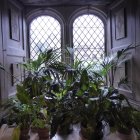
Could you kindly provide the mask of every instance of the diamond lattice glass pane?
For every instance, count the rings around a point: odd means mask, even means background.
[[[104,32],[104,25],[101,19],[94,15],[88,14],[90,15],[84,15],[77,17],[73,24],[73,36],[74,52],[74,60],[79,60],[84,62],[84,65],[94,62],[92,63],[101,62],[103,55],[104,57],[105,52],[105,48],[104,41],[105,43]]]
[[[40,52],[41,51],[45,51],[47,48],[47,50],[52,49],[56,49],[58,50],[57,53],[61,54],[61,28],[60,24],[55,18],[48,16],[40,16],[33,20],[30,26],[30,58],[33,60],[37,58]],[[61,60],[61,58],[58,58],[58,60]]]

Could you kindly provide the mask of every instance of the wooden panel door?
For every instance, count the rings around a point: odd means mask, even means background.
[[[2,2],[1,0],[0,9],[0,64],[4,66],[4,59],[3,61],[4,53],[3,44],[2,41],[3,43],[2,36],[2,23],[1,25],[2,21]],[[5,77],[4,79],[5,73],[1,68],[0,70],[0,100],[4,99],[5,94],[4,96],[5,91],[4,93],[5,89],[5,86],[4,88],[5,83],[4,85]]]
[[[8,16],[7,21],[7,29],[9,33],[9,34],[6,35],[7,44],[6,48],[7,46],[6,60],[7,58],[7,67],[9,71],[13,76],[8,75],[7,84],[8,82],[8,96],[13,96],[16,92],[16,84],[18,84],[23,77],[22,78],[23,72],[22,68],[21,70],[21,65],[18,63],[22,63],[24,59],[25,55],[26,56],[25,52],[24,41],[23,16],[22,6],[21,6],[17,3],[12,2],[9,0],[7,6],[6,12]]]
[[[3,0],[2,15],[2,32],[3,38],[2,36],[3,42],[3,48],[4,52],[3,55],[4,65],[6,69],[7,73],[6,71],[4,78],[5,78],[5,89],[3,93],[5,99],[11,96],[15,95],[16,91],[16,84],[21,80],[23,72],[23,69],[22,71],[19,63],[22,63],[25,57],[26,57],[24,44],[24,35],[23,22],[23,18],[22,5],[14,1],[6,0],[4,2]],[[14,78],[15,77],[17,78]]]

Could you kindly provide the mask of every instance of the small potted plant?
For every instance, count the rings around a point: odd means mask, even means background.
[[[50,136],[50,121],[51,119],[46,108],[44,107],[46,107],[44,103],[46,103],[42,100],[43,101],[39,101],[39,99],[37,99],[35,102],[37,103],[33,103],[32,109],[31,120],[31,132],[36,133],[38,133],[39,137],[40,140],[47,139],[45,140],[49,140]],[[40,97],[36,97],[38,98]]]
[[[128,138],[132,140],[136,139],[136,134],[139,134],[140,132],[140,111],[136,110],[134,107],[129,104],[125,102],[125,97],[123,100],[121,99],[123,102],[119,102],[113,104],[115,105],[108,110],[112,113],[108,113],[110,114],[110,117],[108,119],[109,124],[111,129],[111,131],[116,131],[119,136],[119,137],[123,137],[124,139],[128,139]],[[117,97],[115,100],[117,99],[118,101]],[[120,99],[118,100],[120,101]],[[133,131],[134,129],[134,133]]]
[[[20,140],[27,140],[29,137],[30,121],[31,111],[31,107],[29,105],[25,104],[20,104],[20,106],[16,109],[13,111],[16,112],[12,115],[15,115],[17,118],[17,120],[15,120],[17,124],[20,128]]]
[[[20,140],[27,140],[29,137],[28,133],[30,128],[30,121],[31,109],[28,105],[24,104],[20,104],[22,103],[16,98],[12,98],[8,100],[4,105],[4,108],[5,106],[6,110],[10,110],[3,116],[2,121],[1,123],[6,124],[10,126],[17,127],[20,129]]]

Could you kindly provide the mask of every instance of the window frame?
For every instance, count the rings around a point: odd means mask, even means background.
[[[72,48],[73,46],[73,23],[75,20],[77,18],[82,15],[87,14],[92,14],[96,16],[102,20],[104,25],[104,31],[105,39],[104,37],[105,43],[105,55],[106,55],[108,50],[107,45],[108,44],[109,46],[110,42],[107,41],[107,14],[101,9],[96,8],[92,6],[84,6],[86,7],[81,7],[76,10],[71,14],[69,16],[68,20],[66,21],[62,14],[57,10],[53,8],[37,8],[39,9],[29,11],[26,15],[27,27],[27,44],[28,48],[26,50],[26,58],[30,58],[30,23],[36,18],[40,16],[50,16],[54,18],[60,23],[61,29],[61,43],[62,57],[62,61],[66,62],[67,63],[71,64],[75,61],[73,61],[73,57],[66,56],[63,51],[67,45]],[[69,58],[69,59],[66,58],[70,57]]]
[[[27,23],[27,43],[28,41],[27,45],[28,47],[26,53],[26,57],[29,58],[30,58],[30,43],[31,45],[30,40],[30,26],[32,22],[32,21],[41,16],[49,16],[55,19],[59,22],[60,26],[61,30],[60,28],[61,36],[60,34],[61,42],[61,51],[63,50],[64,42],[64,20],[62,15],[57,11],[51,8],[46,8],[48,9],[44,8],[46,9],[40,9],[34,10],[28,13],[28,15],[26,15]],[[62,55],[62,62],[64,58],[63,57]]]
[[[72,13],[72,14],[69,20],[69,31],[70,37],[69,35],[70,39],[70,47],[73,48],[73,24],[76,19],[81,16],[86,14],[90,14],[96,16],[103,22],[104,26],[104,36],[105,52],[105,56],[107,53],[107,31],[106,27],[107,19],[107,15],[102,11],[94,7],[88,6],[89,7],[80,8]],[[72,63],[74,63],[74,55],[72,59],[71,57],[69,61]]]

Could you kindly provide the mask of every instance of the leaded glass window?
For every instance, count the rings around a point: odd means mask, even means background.
[[[81,16],[80,16],[77,18],[75,20],[73,24],[73,38],[74,56],[74,60],[79,60],[84,62],[84,65],[86,65],[90,63],[94,63],[101,62],[102,59],[105,53],[105,37],[104,25],[101,19],[98,17],[94,15],[90,14],[86,14]]]
[[[57,51],[60,55],[61,51],[61,27],[59,21],[54,18],[50,16],[39,16],[32,21],[30,25],[30,57],[32,60],[36,59],[40,52],[41,51],[45,51],[47,48],[47,50],[52,49],[57,49]],[[59,61],[62,58],[58,58]]]

